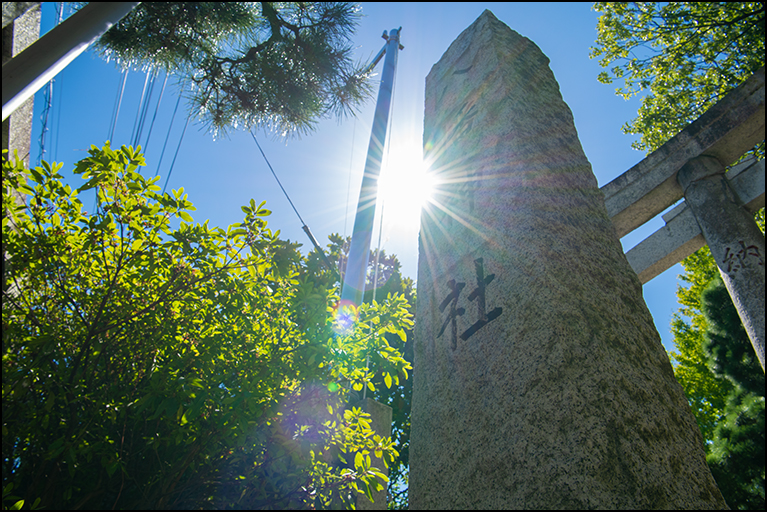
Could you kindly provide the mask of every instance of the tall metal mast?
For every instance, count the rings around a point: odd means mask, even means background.
[[[367,156],[354,225],[341,296],[341,305],[352,303],[357,307],[361,304],[363,298],[377,197],[378,179],[380,173],[390,109],[394,76],[397,60],[398,50],[403,48],[399,43],[401,28],[392,29],[388,35],[385,31],[382,37],[388,41],[368,69],[372,68],[385,53],[384,65]]]

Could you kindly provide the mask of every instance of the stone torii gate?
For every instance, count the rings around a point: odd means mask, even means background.
[[[626,172],[601,188],[605,195],[606,207],[620,238],[684,197],[684,201],[663,216],[667,224],[628,252],[626,256],[643,284],[705,245],[709,247],[764,371],[765,301],[764,237],[754,221],[754,213],[765,205],[765,161],[748,160],[737,165],[725,174],[725,168],[765,138],[765,71],[763,67],[660,148]]]
[[[713,189],[722,186],[721,166],[713,166],[706,145],[700,144],[670,170],[647,172],[661,165],[658,151],[600,192],[578,139],[572,117],[542,52],[529,40],[514,32],[487,10],[455,40],[427,77],[424,129],[425,157],[443,183],[438,208],[423,212],[420,239],[410,459],[410,506],[416,508],[468,509],[485,508],[727,508],[705,461],[701,435],[642,297],[641,283],[619,244],[621,222],[638,216],[620,213],[657,188],[657,183],[616,207],[618,197],[653,178],[680,182],[680,195],[648,217],[652,218],[683,195],[709,243],[713,240],[700,198],[731,210],[729,188],[719,197]]]

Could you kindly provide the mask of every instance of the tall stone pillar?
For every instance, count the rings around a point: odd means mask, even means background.
[[[722,508],[726,505],[705,462],[702,438],[643,299],[640,282],[628,263],[608,217],[602,195],[578,139],[573,120],[543,53],[529,40],[517,34],[486,11],[455,40],[426,78],[425,157],[443,183],[436,204],[422,212],[420,240],[410,459],[410,506],[416,509],[603,508]]]
[[[764,371],[765,313],[765,269],[764,265],[765,239],[750,213],[743,208],[725,176],[725,168],[715,157],[701,156],[690,161],[678,172],[677,179],[684,191],[685,200],[694,214],[708,246],[754,348],[761,365]]]

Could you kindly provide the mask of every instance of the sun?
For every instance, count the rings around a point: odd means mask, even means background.
[[[390,228],[400,230],[405,230],[419,230],[421,209],[429,204],[433,199],[436,183],[435,178],[423,161],[422,148],[417,143],[404,146],[392,147],[388,154],[379,179],[378,188],[379,203],[382,204],[384,224]]]

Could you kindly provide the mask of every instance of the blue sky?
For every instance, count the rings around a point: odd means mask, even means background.
[[[563,96],[572,111],[579,137],[601,187],[643,159],[645,155],[629,147],[634,137],[621,133],[621,125],[635,117],[640,99],[624,100],[613,93],[618,84],[604,85],[595,80],[602,68],[589,57],[589,48],[595,43],[597,15],[589,3],[363,3],[362,19],[353,38],[357,60],[369,61],[383,47],[382,31],[402,26],[402,49],[399,53],[387,155],[393,169],[405,170],[417,167],[422,141],[425,77],[454,39],[486,9],[517,32],[535,42],[547,56]],[[356,118],[323,120],[314,134],[285,140],[258,131],[260,144],[299,212],[322,246],[330,233],[351,234],[375,105],[375,95],[361,110]],[[183,187],[198,210],[192,213],[196,221],[224,227],[242,220],[241,205],[266,200],[273,213],[268,219],[271,229],[281,231],[281,236],[311,247],[299,221],[270,172],[250,135],[245,130],[231,131],[228,137],[216,140],[193,120],[187,127],[167,189]],[[64,162],[63,173],[70,178],[74,163],[86,156],[90,145],[100,146],[108,139],[121,76],[120,70],[88,50],[56,77],[45,142],[45,160]],[[166,137],[168,141],[159,171],[164,184],[186,120],[185,99],[170,128],[179,88],[174,78],[169,78],[161,103],[156,107],[163,76],[155,84],[140,142],[147,149],[145,175],[155,176]],[[381,249],[398,256],[405,277],[417,277],[417,211],[395,200],[407,200],[407,193],[386,201]],[[644,286],[644,295],[666,349],[671,349],[670,318],[678,308],[675,294],[681,266],[676,265]],[[130,145],[146,75],[140,71],[129,71],[111,146]],[[41,116],[45,102],[42,90],[36,94],[31,160],[36,165],[40,154]],[[664,224],[659,217],[620,240],[627,251]],[[51,29],[56,22],[55,4],[43,3],[42,34]],[[400,190],[405,190],[409,171],[394,178]],[[147,137],[155,109],[157,113],[148,142]],[[391,213],[409,211],[408,218]]]

